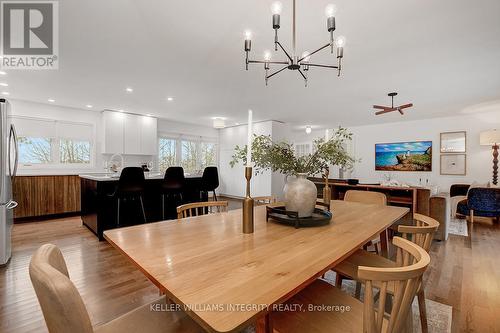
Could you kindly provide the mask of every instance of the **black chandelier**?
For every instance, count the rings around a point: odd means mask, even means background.
[[[298,71],[304,80],[306,88],[308,80],[308,72],[311,67],[316,67],[332,69],[336,69],[339,77],[342,67],[343,49],[346,41],[345,37],[341,36],[334,38],[335,24],[335,17],[336,7],[331,4],[326,7],[325,12],[327,19],[327,29],[330,34],[330,42],[312,52],[304,52],[300,58],[297,54],[296,45],[296,0],[293,0],[292,46],[292,53],[287,52],[278,39],[278,30],[280,27],[280,16],[282,9],[282,5],[279,1],[272,4],[272,22],[275,33],[275,52],[279,47],[284,53],[288,59],[285,61],[271,61],[271,52],[265,51],[263,60],[253,60],[249,59],[249,53],[251,50],[251,32],[247,30],[245,33],[245,39],[244,48],[246,55],[246,70],[248,70],[248,65],[253,63],[260,64],[264,64],[265,74],[265,81],[267,86],[269,78],[273,77],[286,69]],[[319,64],[310,62],[311,56],[328,47],[333,55],[336,48],[337,65]],[[271,64],[280,65],[284,65],[283,67],[269,74]]]

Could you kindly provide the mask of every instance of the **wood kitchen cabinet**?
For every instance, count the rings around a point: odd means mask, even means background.
[[[13,192],[14,200],[18,202],[18,206],[14,211],[14,217],[17,219],[21,218],[36,217],[72,213],[76,213],[80,211],[80,181],[78,176],[74,175],[65,175],[63,176],[19,176],[15,178],[13,185]]]

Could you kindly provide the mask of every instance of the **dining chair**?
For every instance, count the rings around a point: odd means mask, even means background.
[[[355,202],[359,203],[370,204],[383,205],[383,206],[387,205],[387,198],[385,194],[378,192],[368,191],[352,190],[348,190],[344,196],[344,201]],[[363,247],[366,251],[369,246],[374,246],[374,249],[377,254],[379,253],[378,245],[380,242],[380,238],[375,238],[364,245]]]
[[[294,305],[296,311],[271,312],[269,320],[272,331],[286,333],[304,332],[315,333],[353,332],[376,333],[392,333],[411,332],[412,326],[412,317],[411,306],[422,277],[430,262],[430,256],[424,249],[412,242],[400,237],[394,237],[393,242],[397,249],[397,260],[394,267],[386,268],[363,266],[358,267],[357,276],[365,282],[366,288],[363,302],[345,293],[322,280],[316,280],[286,302],[290,305]],[[392,297],[392,309],[386,313],[386,304],[389,297]],[[388,295],[388,288],[390,284],[396,285],[395,294]],[[374,288],[379,289],[378,293],[374,292]],[[381,288],[375,288],[376,283]],[[378,304],[374,301],[377,296]]]
[[[253,197],[253,198],[255,205],[264,205],[273,204],[277,202],[277,200],[276,196],[256,196],[258,197]]]
[[[118,226],[120,226],[121,206],[122,201],[130,199],[134,200],[139,199],[140,206],[142,215],[145,223],[147,222],[146,214],[144,208],[143,197],[145,189],[145,181],[144,172],[141,167],[125,167],[121,172],[115,192],[109,196],[117,199],[117,207],[116,222]]]
[[[208,214],[213,213],[227,212],[228,208],[228,201],[208,201],[206,202],[202,202],[190,203],[182,205],[177,207],[177,218],[179,219],[196,216]]]
[[[51,244],[44,244],[34,253],[29,266],[29,274],[43,313],[49,333],[76,333],[155,332],[199,332],[203,330],[182,311],[165,311],[166,299],[162,297],[122,315],[106,323],[93,327],[85,305],[77,289],[70,279],[65,261],[59,248]],[[159,310],[154,312],[155,308]]]
[[[166,197],[172,197],[175,199],[179,198],[179,203],[182,203],[183,197],[182,195],[185,188],[185,180],[184,171],[182,167],[169,167],[165,172],[163,181],[161,185],[162,201],[162,219],[165,219]]]
[[[343,278],[346,277],[358,281],[362,281],[362,279],[358,274],[358,268],[362,266],[367,266],[385,268],[397,267],[396,262],[381,256],[362,250],[358,250],[353,254],[335,267],[334,270],[337,274],[336,284],[338,288],[341,288]],[[422,248],[429,253],[435,231],[439,228],[439,222],[434,219],[414,212],[414,217],[415,225],[411,226],[403,225],[398,226],[398,233],[402,234],[403,238],[410,240]],[[423,282],[419,284],[417,293],[422,331],[424,333],[428,331],[426,306],[425,305],[425,286]],[[395,291],[395,285],[388,285],[388,292],[393,295]]]
[[[219,186],[218,168],[213,166],[211,167],[206,167],[203,172],[201,182],[201,191],[206,193],[208,197],[208,192],[213,192],[214,201],[217,201],[217,196],[215,191]]]

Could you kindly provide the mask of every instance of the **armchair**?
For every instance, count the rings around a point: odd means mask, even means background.
[[[457,209],[457,213],[470,217],[471,224],[474,222],[474,216],[495,218],[498,223],[500,215],[500,188],[470,188],[467,199],[458,203]]]

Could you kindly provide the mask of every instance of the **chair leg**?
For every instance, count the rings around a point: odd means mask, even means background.
[[[144,206],[142,196],[139,196],[140,203],[143,216],[144,220],[144,223],[148,223],[147,222]]]
[[[120,226],[120,198],[118,198],[117,205],[117,226]]]
[[[422,333],[427,333],[428,331],[428,327],[426,310],[425,295],[424,291],[422,288],[417,294],[418,302],[420,317],[421,327]]]
[[[163,193],[161,197],[162,203],[162,220],[165,220],[165,196]]]
[[[356,282],[355,293],[355,297],[356,299],[360,299],[361,289],[361,282],[357,281]]]
[[[470,223],[474,223],[474,212],[471,208],[470,213]]]
[[[335,286],[340,289],[342,288],[342,284],[343,280],[342,276],[338,273],[336,273]]]
[[[214,201],[217,201],[217,196],[215,190],[213,190]]]

